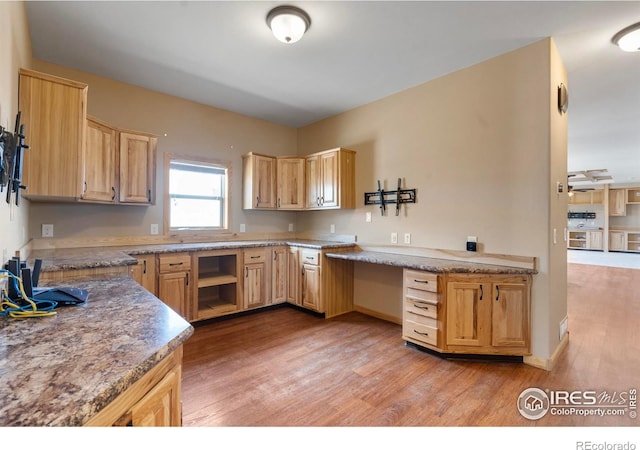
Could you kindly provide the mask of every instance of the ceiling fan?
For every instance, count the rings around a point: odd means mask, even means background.
[[[608,173],[608,169],[597,169],[595,170],[585,170],[568,172],[567,178],[568,192],[569,196],[572,196],[576,192],[585,192],[595,190],[595,188],[576,188],[569,183],[569,179],[574,182],[589,182],[594,183],[607,180],[614,180]]]

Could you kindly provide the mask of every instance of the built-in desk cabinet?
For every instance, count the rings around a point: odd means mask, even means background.
[[[198,321],[242,311],[242,281],[239,277],[243,266],[241,250],[221,250],[217,251],[195,252],[192,256],[194,279],[191,321]]]
[[[603,250],[603,230],[570,230],[568,233],[568,238],[567,247],[571,249],[600,250]]]
[[[403,287],[403,338],[409,342],[444,353],[520,355],[530,355],[530,298],[531,280],[529,275],[448,274],[434,274],[405,268]]]

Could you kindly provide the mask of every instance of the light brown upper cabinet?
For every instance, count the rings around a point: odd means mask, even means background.
[[[84,188],[83,174],[84,170],[85,123],[86,115],[88,86],[85,84],[25,69],[19,69],[19,109],[21,113],[21,123],[25,125],[25,142],[30,148],[24,152],[23,183],[27,188],[24,192],[24,196],[33,200],[75,200],[81,198]]]
[[[117,168],[117,150],[117,131],[112,127],[93,118],[87,118],[84,176],[84,186],[81,198],[88,201],[111,202],[116,202]]]
[[[304,209],[305,182],[304,166],[305,168],[305,159],[300,157],[277,157],[277,171],[276,175],[277,183],[277,208],[285,210],[299,210]]]
[[[610,189],[609,192],[609,216],[626,216],[626,196],[627,194],[625,189]]]
[[[274,157],[253,153],[249,153],[243,156],[243,209],[272,209],[294,210],[355,208],[355,151],[337,148],[301,157]]]
[[[308,155],[305,159],[306,209],[336,209],[355,208],[355,152],[341,148],[334,149]]]
[[[25,140],[30,149],[24,153],[23,182],[28,188],[23,194],[28,198],[39,201],[79,201],[92,203],[131,204],[149,205],[155,201],[155,157],[157,138],[150,134],[121,130],[93,117],[87,117],[87,96],[88,88],[86,84],[25,69],[20,69],[19,107],[22,114],[21,121],[25,126]]]
[[[243,209],[276,209],[276,158],[270,156],[253,153],[249,153],[243,156]]]
[[[155,200],[155,159],[157,140],[156,136],[130,131],[121,131],[119,135],[120,177],[120,203],[133,204],[153,204]]]

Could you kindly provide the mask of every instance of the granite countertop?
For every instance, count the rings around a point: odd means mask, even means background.
[[[538,273],[532,269],[460,261],[416,256],[405,255],[372,251],[348,251],[337,253],[327,253],[326,257],[362,262],[394,266],[426,271],[436,273],[472,273],[495,274],[533,274]]]
[[[250,248],[285,245],[318,249],[333,249],[354,247],[355,243],[313,240],[263,240],[259,241],[227,241],[196,243],[145,245],[110,247],[72,248],[45,249],[31,251],[29,264],[32,268],[34,259],[42,259],[42,272],[85,269],[90,268],[127,266],[137,264],[137,260],[132,256],[160,253],[170,253]]]
[[[127,276],[58,281],[55,285],[66,285],[85,289],[90,293],[87,302],[80,306],[59,307],[55,316],[43,318],[16,319],[0,318],[0,426],[80,426],[107,405],[186,340],[193,332],[193,327],[167,306]]]

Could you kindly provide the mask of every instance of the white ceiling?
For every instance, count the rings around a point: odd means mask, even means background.
[[[34,57],[251,116],[298,127],[372,101],[552,35],[569,74],[569,170],[608,169],[616,183],[640,182],[640,53],[624,53],[611,43],[611,37],[619,30],[640,20],[640,2],[570,2],[396,1],[384,2],[346,1],[284,2],[301,7],[311,16],[312,26],[300,42],[289,46],[276,41],[264,21],[269,10],[283,2],[254,1],[31,2],[27,3]]]

